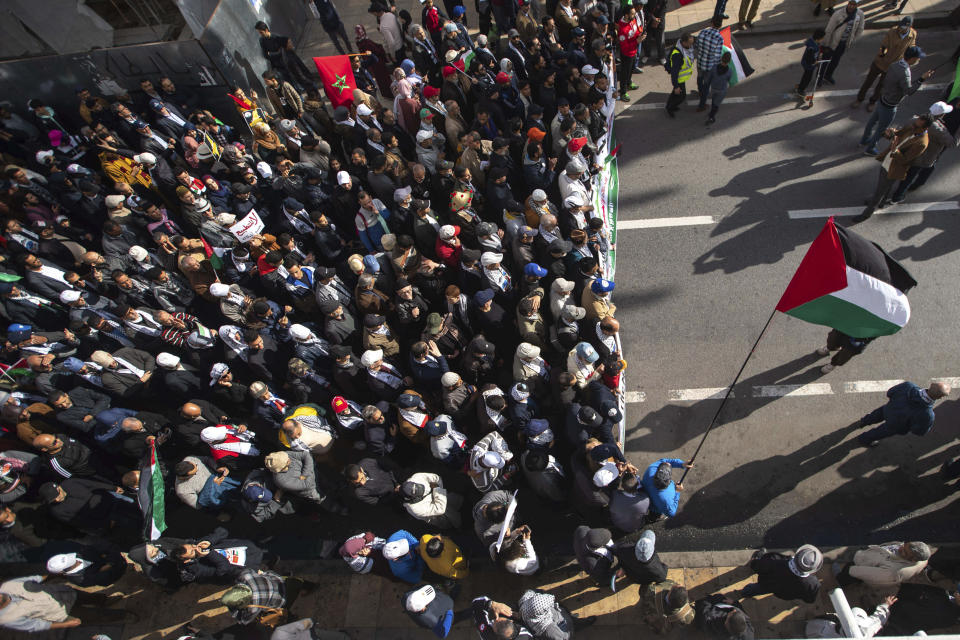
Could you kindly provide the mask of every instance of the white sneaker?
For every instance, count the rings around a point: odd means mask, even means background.
[[[829,364],[829,363],[820,368],[821,373],[826,374],[830,372],[834,369],[835,369],[835,365]]]
[[[821,347],[816,350],[817,355],[821,356],[821,357],[829,355],[830,352],[828,348],[824,346],[825,347]]]
[[[645,64],[648,60],[649,59],[648,56],[642,56],[640,60],[641,65],[642,64]]]
[[[661,65],[665,65],[667,61],[666,58],[661,58],[660,57],[659,62]]]

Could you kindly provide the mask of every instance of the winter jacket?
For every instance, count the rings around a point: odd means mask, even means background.
[[[887,390],[888,403],[884,407],[884,419],[892,427],[896,427],[903,431],[909,431],[917,435],[923,435],[930,431],[934,423],[933,402],[925,399],[921,396],[921,389],[916,384],[909,382],[903,382]]]
[[[848,26],[846,22],[848,15],[845,9],[835,11],[828,22],[825,28],[826,33],[823,43],[824,46],[834,50],[838,47]],[[853,23],[850,35],[845,46],[848,50],[862,34],[864,29],[865,17],[861,9],[856,9],[854,16],[850,19]]]
[[[873,545],[856,552],[853,563],[850,567],[849,574],[875,588],[893,587],[909,580],[921,572],[927,565],[927,561],[923,560],[914,562],[903,557],[897,552],[902,543],[898,542],[893,542],[880,545]]]
[[[746,616],[746,628],[743,633],[733,636],[725,627],[726,618],[734,608],[743,611],[742,607],[736,602],[729,599],[724,594],[713,594],[697,600],[694,604],[695,614],[695,623],[700,630],[715,638],[721,638],[727,640],[754,640],[754,631],[750,619]]]
[[[664,458],[656,461],[647,468],[642,480],[643,487],[649,496],[652,509],[668,517],[676,516],[680,497],[674,482],[664,489],[657,489],[652,482],[659,465],[663,462],[667,462],[674,468],[682,468],[684,461],[679,459],[668,459]]]
[[[411,475],[407,481],[416,483],[424,487],[426,492],[423,498],[416,502],[405,502],[404,507],[411,516],[439,528],[460,528],[460,518],[459,509],[463,501],[462,497],[457,494],[449,493],[444,487],[439,475],[421,472]]]

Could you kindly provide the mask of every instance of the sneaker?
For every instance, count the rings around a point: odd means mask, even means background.
[[[834,369],[835,369],[835,365],[829,364],[830,363],[827,364],[822,366],[820,370],[821,374],[826,374],[830,372]]]
[[[666,58],[662,58],[662,56],[659,60],[659,64],[664,65],[666,64]]]
[[[620,96],[620,100],[624,102],[630,102],[630,98],[628,93],[627,92],[623,92]]]
[[[642,56],[640,59],[640,64],[644,64],[648,61],[649,57],[647,56]]]
[[[715,117],[712,116],[707,118],[706,124],[709,125],[714,124],[716,121]]]
[[[870,448],[874,448],[878,446],[880,444],[879,440],[874,440],[872,441],[871,441],[867,444],[865,446]]]
[[[631,90],[635,90],[639,88],[635,83],[631,82],[629,86],[630,91]]]
[[[723,13],[722,18],[726,20],[727,19],[729,19],[729,15],[725,14],[724,15]]]
[[[823,346],[816,349],[817,356],[818,355],[822,357],[828,356],[830,354],[830,350],[827,347]]]
[[[859,100],[855,100],[851,103],[850,107],[854,109],[857,109],[863,103]]]
[[[899,199],[891,199],[888,204],[895,205],[902,203],[905,199],[906,198],[901,198]]]
[[[795,89],[793,92],[793,94],[797,99],[804,100],[806,99],[806,95],[805,92]]]
[[[873,157],[878,155],[879,151],[875,145],[865,149],[863,152],[864,154],[865,155]]]
[[[644,73],[643,69],[638,66],[635,66],[633,69],[633,73]]]

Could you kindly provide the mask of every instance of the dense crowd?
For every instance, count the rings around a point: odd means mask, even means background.
[[[6,163],[0,188],[0,307],[6,320],[0,470],[0,552],[6,562],[44,562],[48,576],[28,576],[0,584],[0,627],[36,632],[80,625],[83,608],[103,605],[93,594],[70,587],[110,586],[124,574],[128,560],[167,593],[197,581],[231,585],[221,598],[239,624],[281,638],[336,638],[307,619],[285,624],[284,614],[298,594],[318,585],[274,571],[278,556],[254,532],[268,524],[305,534],[313,520],[342,533],[330,549],[353,570],[411,584],[402,604],[417,623],[444,637],[459,619],[472,619],[482,638],[566,638],[593,619],[577,619],[549,593],[530,590],[513,607],[484,596],[456,608],[461,584],[477,557],[510,574],[531,575],[548,569],[552,558],[537,551],[535,508],[569,512],[584,525],[571,532],[577,561],[602,588],[628,580],[641,584],[644,618],[658,631],[693,622],[722,637],[752,638],[752,625],[738,602],[717,594],[693,602],[669,579],[648,525],[676,513],[682,488],[671,476],[683,459],[627,461],[620,441],[622,356],[609,270],[610,232],[595,205],[615,96],[611,7],[562,1],[536,21],[527,3],[489,3],[484,34],[470,38],[462,5],[424,3],[421,23],[377,0],[370,6],[385,44],[375,43],[357,24],[353,101],[333,109],[287,39],[259,23],[266,93],[235,85],[219,110],[167,77],[144,77],[137,92],[106,98],[79,87],[76,104],[51,106],[38,99],[0,109],[0,147]],[[821,554],[808,544],[792,556],[759,553],[755,561],[761,580],[753,592],[809,599],[817,593]],[[340,49],[353,50],[333,5],[319,1],[320,20]],[[905,557],[925,564],[930,551],[916,542]],[[485,35],[493,19],[506,37],[498,44]],[[171,528],[162,532],[160,496]],[[224,524],[211,532],[201,515]],[[207,637],[189,626],[182,636]]]

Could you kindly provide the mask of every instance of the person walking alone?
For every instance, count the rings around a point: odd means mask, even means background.
[[[710,74],[720,61],[723,47],[723,38],[719,31],[722,24],[722,19],[716,15],[712,19],[712,26],[705,29],[696,37],[694,49],[696,53],[697,71],[697,82],[699,97],[699,105],[696,111],[701,112],[706,110],[706,103],[709,92],[709,78]]]
[[[339,53],[344,56],[348,51],[352,53],[353,49],[346,35],[345,28],[336,8],[331,0],[312,0],[317,11],[321,25],[330,38]],[[339,42],[343,40],[343,45]]]
[[[692,76],[694,63],[694,35],[684,32],[668,56],[667,63],[667,68],[670,73],[672,89],[666,104],[667,115],[674,118],[676,112],[686,99],[686,81]]]
[[[800,81],[795,90],[796,96],[802,100],[806,98],[806,89],[818,68],[822,53],[821,45],[826,32],[822,29],[817,29],[813,33],[804,43],[805,48],[801,61],[801,65],[803,69],[803,74]]]
[[[861,418],[860,425],[864,427],[879,423],[883,424],[859,435],[858,440],[861,445],[872,447],[879,445],[879,440],[895,435],[904,435],[910,432],[921,437],[931,430],[934,424],[935,414],[933,409],[935,401],[945,397],[952,391],[948,383],[934,381],[926,390],[911,382],[906,381],[890,388],[886,394],[889,399],[887,403]]]
[[[716,115],[726,95],[732,75],[732,71],[730,64],[732,58],[730,52],[724,52],[719,63],[712,72],[709,85],[711,102],[711,108],[706,122],[707,126],[716,123]]]
[[[863,11],[858,8],[857,0],[848,0],[844,11],[835,11],[825,27],[825,37],[822,44],[824,48],[828,49],[830,60],[824,73],[823,81],[831,85],[835,84],[833,76],[843,55],[857,40],[863,33],[865,18]]]

